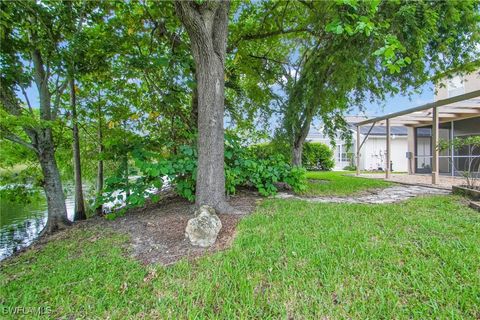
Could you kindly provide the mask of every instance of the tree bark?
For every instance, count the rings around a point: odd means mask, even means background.
[[[192,91],[191,111],[190,118],[190,126],[193,132],[196,128],[197,130],[198,120],[198,91],[196,86]]]
[[[195,61],[198,101],[198,138],[197,142],[198,154],[198,167],[196,181],[196,206],[205,205],[212,206],[218,213],[233,213],[233,209],[226,203],[225,186],[224,159],[224,129],[223,125],[224,109],[224,68],[227,36],[228,32],[228,14],[230,5],[229,1],[206,1],[201,4],[191,1],[176,1],[175,6],[177,14],[185,27],[190,37],[192,53]]]
[[[98,154],[100,155],[100,159],[98,161],[97,173],[96,186],[96,193],[98,197],[102,195],[104,178],[103,176],[104,172],[102,155],[104,150],[103,141],[102,118],[101,108],[99,104],[98,109],[98,126],[97,130],[98,146]],[[101,215],[103,212],[103,205],[101,204],[95,209],[97,215]]]
[[[85,220],[86,216],[84,202],[82,180],[81,169],[80,146],[78,124],[78,120],[76,104],[75,81],[74,77],[72,75],[69,80],[70,92],[70,101],[72,112],[73,138],[73,152],[74,172],[75,194],[74,221]]]
[[[293,143],[292,154],[292,166],[294,166],[301,167],[302,165],[303,144],[303,142],[299,142],[294,144]]]
[[[39,161],[42,169],[44,179],[43,184],[44,191],[47,199],[48,213],[48,217],[47,224],[43,232],[52,233],[58,230],[62,229],[71,224],[67,217],[67,213],[62,184],[54,153],[54,146],[52,142],[52,133],[50,127],[42,130],[41,134],[39,135],[38,154]]]
[[[126,194],[126,198],[127,200],[130,196],[129,176],[128,157],[128,153],[123,157],[123,161],[124,175],[124,179]]]
[[[50,127],[42,128],[24,127],[23,129],[29,137],[31,142],[29,143],[17,136],[13,135],[11,136],[7,135],[6,138],[27,147],[35,152],[41,166],[43,177],[43,187],[47,200],[48,213],[46,226],[42,233],[52,233],[57,230],[62,229],[71,224],[67,217],[67,213],[62,185],[58,168],[55,157],[55,149],[53,141],[52,131]],[[10,114],[18,116],[22,113],[18,100],[15,96],[12,86],[5,85],[6,81],[0,82],[0,99],[4,107]],[[43,97],[50,94],[43,85],[39,86],[40,101],[50,104],[50,100]],[[48,112],[44,111],[43,116],[48,115]]]
[[[47,198],[48,214],[47,224],[44,232],[51,233],[64,227],[71,224],[67,217],[67,213],[64,194],[61,179],[55,157],[55,148],[53,140],[52,129],[49,127],[37,129],[36,145],[38,158],[41,165],[44,178],[44,190]],[[48,86],[48,74],[45,70],[41,52],[37,49],[32,49],[32,57],[34,68],[34,79],[39,92],[40,110],[40,118],[45,121],[52,121],[56,114],[52,113],[51,96]],[[57,90],[57,95],[60,95],[63,90]]]
[[[296,132],[292,146],[292,166],[302,167],[302,162],[303,146],[305,142],[307,136],[310,129],[311,122],[313,118],[309,113],[306,118],[297,132]]]
[[[24,146],[35,152],[41,166],[43,177],[43,187],[47,199],[48,213],[47,224],[42,233],[46,232],[50,233],[63,228],[67,225],[71,224],[67,217],[67,213],[62,185],[58,168],[55,157],[55,147],[53,138],[52,129],[48,124],[55,119],[60,101],[60,97],[65,89],[66,83],[54,89],[56,94],[56,98],[52,108],[51,94],[49,88],[49,68],[45,69],[44,62],[40,51],[37,46],[39,42],[36,33],[32,31],[29,36],[33,48],[30,53],[32,58],[33,66],[33,77],[38,90],[40,106],[39,110],[40,118],[44,123],[40,126],[34,126],[30,123],[23,125],[22,128],[30,139],[30,143],[9,131],[7,128],[0,127],[0,129],[7,139]],[[0,99],[3,108],[10,114],[18,117],[22,115],[23,111],[18,99],[14,91],[15,85],[20,85],[17,80],[7,79],[2,76],[0,79]],[[37,22],[32,17],[32,26]],[[32,118],[34,115],[29,105]],[[15,61],[17,58],[10,56]]]

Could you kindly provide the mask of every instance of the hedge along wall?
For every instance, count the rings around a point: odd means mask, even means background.
[[[333,152],[329,146],[323,143],[311,142],[306,142],[304,145],[302,157],[302,166],[309,170],[322,170],[326,171],[331,170],[334,166]],[[267,158],[271,156],[278,155],[283,156],[286,161],[291,161],[291,148],[285,144],[272,142],[270,143],[258,144],[250,147],[252,151],[260,158]]]

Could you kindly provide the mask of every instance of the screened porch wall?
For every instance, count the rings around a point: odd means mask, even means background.
[[[439,152],[439,173],[443,175],[461,176],[466,171],[473,171],[480,175],[480,152],[479,148],[475,148],[468,146],[459,150],[447,149]],[[432,127],[429,126],[415,128],[415,173],[432,173],[432,156],[433,152],[432,139]],[[439,124],[439,139],[450,141],[455,138],[466,138],[472,136],[480,136],[480,117],[473,118]]]

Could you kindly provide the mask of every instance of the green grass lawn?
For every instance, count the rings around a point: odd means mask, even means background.
[[[146,267],[128,257],[124,251],[128,237],[106,230],[74,231],[67,239],[51,242],[38,252],[29,251],[6,263],[0,272],[0,303],[3,307],[24,306],[48,306],[52,312],[46,318],[62,317],[127,319],[132,318],[167,319],[193,318],[198,319],[269,318],[346,319],[477,319],[480,315],[480,215],[459,202],[459,197],[439,196],[428,198],[418,198],[400,204],[378,205],[343,204],[315,204],[299,201],[272,199],[263,201],[255,213],[239,222],[237,237],[231,249],[190,262],[184,261],[169,267]]]
[[[309,179],[307,189],[301,194],[311,196],[346,196],[373,189],[384,188],[392,185],[392,183],[383,180],[362,178],[352,176],[353,172],[316,171],[307,172],[307,179]]]

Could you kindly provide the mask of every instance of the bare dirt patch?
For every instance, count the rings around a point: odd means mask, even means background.
[[[160,263],[166,265],[173,263],[183,258],[193,258],[206,253],[221,250],[229,247],[234,238],[236,226],[240,219],[254,210],[258,197],[251,193],[241,193],[230,198],[229,203],[236,209],[240,210],[243,214],[218,214],[222,222],[222,228],[214,245],[208,248],[193,247],[185,236],[185,228],[189,219],[193,217],[194,205],[179,197],[168,198],[153,207],[141,210],[132,211],[114,221],[103,220],[105,224],[115,230],[125,232],[131,236],[134,256],[145,264],[154,263]]]
[[[38,250],[48,242],[68,237],[70,231],[77,229],[94,229],[101,233],[113,231],[128,234],[131,240],[130,245],[133,256],[144,264],[159,263],[167,266],[184,258],[193,259],[199,256],[228,248],[236,236],[236,226],[241,219],[252,212],[260,198],[256,193],[246,190],[240,192],[236,195],[230,197],[229,202],[235,209],[239,210],[241,214],[218,214],[222,222],[222,228],[214,245],[208,248],[193,247],[185,236],[185,230],[188,220],[194,216],[194,206],[182,198],[172,195],[167,196],[158,203],[148,205],[143,208],[128,211],[124,216],[111,221],[101,217],[96,217],[76,223],[71,227],[52,235],[43,237],[26,250]]]

